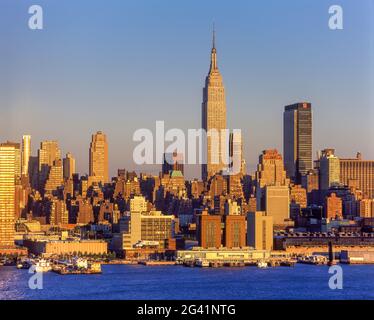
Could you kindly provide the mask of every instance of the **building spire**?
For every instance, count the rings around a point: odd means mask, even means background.
[[[215,49],[215,23],[213,23],[213,39],[212,48]]]
[[[217,64],[217,59],[215,43],[215,25],[213,22],[213,36],[212,43],[211,58],[211,62],[210,71],[216,70],[218,69]]]

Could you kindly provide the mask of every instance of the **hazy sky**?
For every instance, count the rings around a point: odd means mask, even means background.
[[[81,174],[88,172],[88,148],[92,133],[100,129],[107,134],[109,141],[109,155],[111,175],[115,174],[117,168],[133,169],[132,151],[135,145],[131,134],[140,127],[155,130],[155,120],[165,120],[167,128],[197,128],[201,126],[201,105],[204,80],[209,68],[212,22],[216,23],[218,64],[224,79],[227,101],[228,127],[243,129],[245,158],[251,171],[257,163],[260,152],[267,148],[277,148],[282,151],[282,114],[285,105],[300,101],[311,101],[313,110],[313,152],[326,147],[335,147],[339,156],[348,157],[361,150],[364,157],[374,159],[373,139],[374,135],[374,100],[372,91],[374,87],[374,1],[370,0],[297,0],[220,1],[214,0],[158,0],[44,1],[0,0],[0,33],[0,140],[21,140],[22,133],[32,134],[33,155],[37,152],[41,140],[57,138],[64,154],[69,151],[76,157],[78,170]],[[34,32],[28,28],[28,7],[33,4],[40,4],[44,10],[44,30]],[[344,11],[344,30],[331,31],[328,27],[329,5],[340,4]],[[188,173],[190,178],[196,170]]]

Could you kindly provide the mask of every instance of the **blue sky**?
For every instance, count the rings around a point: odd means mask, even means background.
[[[374,40],[374,5],[372,0],[297,0],[236,1],[210,0],[173,0],[45,1],[1,0],[0,35],[1,40],[0,61],[0,140],[20,140],[23,133],[31,133],[34,155],[42,139],[58,139],[64,153],[70,151],[75,155],[79,173],[88,172],[88,150],[91,134],[100,129],[108,135],[111,175],[119,168],[133,168],[132,151],[135,145],[132,141],[132,133],[139,128],[155,129],[155,120],[165,120],[167,128],[198,128],[200,124],[202,89],[209,65],[212,23],[216,24],[218,63],[225,82],[227,99],[228,127],[243,129],[245,157],[252,172],[262,150],[268,148],[277,148],[282,152],[282,113],[285,105],[300,101],[311,101],[314,114],[314,152],[325,147],[335,147],[339,156],[348,157],[361,150],[364,157],[374,159],[373,136]],[[44,12],[44,30],[32,32],[28,27],[28,7],[33,4],[42,5]],[[328,7],[334,4],[342,5],[344,12],[344,30],[331,31],[328,27]],[[197,171],[192,169],[187,176],[192,177]]]

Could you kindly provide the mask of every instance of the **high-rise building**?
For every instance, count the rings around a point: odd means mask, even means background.
[[[130,200],[130,212],[146,212],[147,210],[147,203],[146,199],[142,196],[135,196],[131,199]]]
[[[224,246],[228,248],[238,248],[246,246],[246,217],[243,215],[225,215],[224,238]]]
[[[211,58],[210,69],[205,81],[205,86],[203,90],[202,115],[202,128],[208,133],[212,133],[207,135],[205,148],[204,152],[206,156],[205,159],[206,163],[202,164],[202,179],[205,181],[217,173],[226,169],[227,167],[228,147],[226,144],[226,137],[223,130],[226,130],[226,111],[225,90],[222,77],[219,71],[217,63],[217,52],[215,46],[215,34],[213,31],[213,44],[211,52]]]
[[[247,245],[257,250],[266,250],[270,251],[273,247],[273,219],[271,216],[267,216],[265,212],[256,211],[258,212],[249,212],[247,215]]]
[[[340,159],[340,182],[343,184],[348,186],[355,185],[363,192],[364,197],[374,199],[374,160],[363,160],[361,153],[357,153],[356,158],[352,159]]]
[[[23,135],[22,140],[22,166],[21,171],[22,175],[29,175],[29,161],[31,154],[31,136],[29,135]]]
[[[52,166],[54,166],[55,162],[61,160],[61,152],[58,146],[58,141],[44,141],[40,143],[40,148],[38,151],[39,178],[38,181],[40,192],[44,189],[46,183]],[[62,165],[61,168],[62,170]]]
[[[49,167],[49,170],[47,178],[45,182],[44,188],[43,188],[46,193],[52,194],[52,192],[56,190],[63,185],[63,167],[62,162],[59,158],[59,160],[55,160],[52,165],[52,166]]]
[[[21,176],[21,148],[20,143],[13,142],[9,141],[0,144],[3,146],[7,146],[14,147],[15,151],[15,174],[16,178],[20,178]]]
[[[340,163],[339,158],[335,156],[335,149],[326,149],[322,151],[322,155],[319,161],[319,165],[320,181],[319,185],[321,190],[327,190],[331,187],[339,185],[340,181]]]
[[[63,160],[63,176],[65,180],[67,179],[71,179],[76,172],[75,171],[75,159],[71,153],[67,153],[65,158]]]
[[[230,166],[230,170],[232,174],[238,174],[245,175],[246,173],[246,164],[243,154],[244,156],[243,149],[243,143],[242,136],[241,132],[233,131],[235,132],[230,132],[229,141],[229,154],[231,161]]]
[[[256,182],[257,186],[261,188],[267,185],[279,185],[283,186],[289,184],[289,179],[287,179],[286,172],[284,166],[282,157],[275,148],[274,150],[264,150],[259,158],[259,163],[257,167],[256,176]]]
[[[288,186],[265,186],[265,203],[266,215],[273,217],[273,221],[274,225],[284,225],[286,220],[290,218],[290,191]]]
[[[288,177],[292,179],[295,182],[301,183],[302,178],[308,173],[308,171],[313,169],[312,156],[312,111],[310,103],[302,102],[304,103],[298,103],[291,105],[285,107],[284,116],[284,134],[283,139],[284,151],[284,163]]]
[[[197,216],[197,238],[200,247],[207,248],[220,248],[222,240],[221,239],[221,215],[210,215],[207,211],[203,211],[200,215]]]
[[[4,145],[0,145],[0,247],[14,247],[15,225],[15,188],[16,166],[16,150],[14,146]]]
[[[105,183],[109,183],[108,153],[108,145],[107,141],[106,136],[103,132],[99,131],[97,133],[92,135],[92,140],[90,144],[89,155],[89,176],[92,178],[91,181]]]
[[[277,150],[266,150],[259,156],[259,163],[257,167],[255,184],[256,186],[256,190],[257,210],[263,211],[267,211],[266,204],[266,187],[287,187],[283,190],[288,190],[289,180],[286,175],[286,171],[284,170],[284,166],[282,157]]]
[[[330,195],[326,197],[325,202],[325,217],[329,219],[341,218],[343,217],[342,208],[342,199],[338,197],[337,197],[336,193],[331,193]]]
[[[183,155],[175,152],[173,153],[165,153],[164,155],[164,159],[162,167],[162,173],[164,174],[168,174],[172,171],[178,171],[182,172],[183,175],[184,173],[184,164]]]
[[[51,201],[51,208],[49,221],[51,225],[68,224],[69,220],[68,210],[67,210],[65,201],[64,200],[60,200],[54,197]]]
[[[374,210],[373,212],[374,204],[374,200],[372,199],[360,199],[362,200],[358,201],[358,213],[360,217],[365,218],[372,218],[374,215]]]

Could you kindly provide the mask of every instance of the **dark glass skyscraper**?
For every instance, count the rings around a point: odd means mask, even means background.
[[[290,179],[301,184],[302,177],[306,175],[308,171],[313,169],[312,158],[312,112],[310,103],[302,102],[304,103],[298,103],[291,105],[285,107],[284,116],[284,163],[287,174]]]

